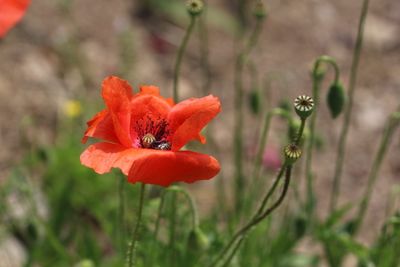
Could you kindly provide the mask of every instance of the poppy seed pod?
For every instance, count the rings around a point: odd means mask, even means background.
[[[314,106],[314,102],[312,98],[310,96],[302,95],[300,96],[299,96],[294,100],[294,104],[295,110],[299,117],[304,120],[312,114]]]
[[[338,82],[335,82],[330,86],[329,91],[327,97],[327,102],[332,118],[334,118],[338,117],[343,110],[346,99],[345,93],[342,84]]]
[[[284,152],[286,160],[288,164],[292,164],[300,158],[302,153],[301,149],[295,144],[293,143],[288,145],[284,148]]]
[[[188,0],[186,4],[187,10],[191,16],[196,16],[202,13],[204,7],[204,3],[200,0]]]

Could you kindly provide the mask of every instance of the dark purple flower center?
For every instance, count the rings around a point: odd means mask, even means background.
[[[167,139],[168,139],[170,132],[168,128],[168,122],[164,119],[158,118],[156,119],[150,116],[147,116],[135,122],[134,127],[134,131],[136,132],[138,144],[140,148],[145,148],[161,150],[170,150],[171,146]]]

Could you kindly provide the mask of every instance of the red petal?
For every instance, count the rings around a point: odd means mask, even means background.
[[[0,2],[0,37],[2,37],[21,19],[30,3],[30,0],[3,0],[1,1]]]
[[[119,140],[115,134],[113,123],[111,116],[108,110],[103,110],[95,115],[91,120],[87,122],[88,127],[82,139],[82,143],[86,143],[88,137],[92,137],[101,139],[109,141],[115,143],[119,143]]]
[[[216,159],[207,155],[189,151],[178,151],[178,152],[147,149],[127,149],[120,145],[105,143],[98,143],[88,147],[80,156],[80,160],[83,165],[93,169],[100,174],[107,173],[113,168],[120,168],[125,175],[129,175],[128,180],[132,183],[140,182],[165,186],[175,182],[184,182],[191,183],[200,180],[212,179],[220,170],[220,165]]]
[[[131,102],[131,122],[134,124],[145,122],[143,123],[145,124],[151,120],[155,122],[165,119],[166,120],[169,113],[171,109],[171,104],[164,98],[159,95],[159,91],[158,87],[152,86],[143,86],[139,88],[142,91],[134,96]],[[132,132],[131,135],[134,139],[137,132]],[[140,127],[144,128],[147,126],[143,125]]]
[[[192,140],[197,139],[204,143],[206,139],[200,135],[200,132],[204,126],[220,112],[221,108],[220,102],[218,98],[211,95],[197,99],[194,98],[183,101],[174,106],[171,111],[168,118],[170,129],[173,135],[172,142],[172,150],[177,151],[187,143]]]
[[[132,142],[130,134],[130,124],[131,118],[130,107],[130,103],[132,96],[132,89],[129,84],[125,81],[119,78],[114,76],[110,76],[103,81],[102,90],[102,95],[105,102],[110,112],[114,127],[115,133],[119,140],[121,144],[127,147],[132,147]]]
[[[143,149],[128,149],[125,147],[120,145],[101,142],[103,143],[97,143],[90,146],[81,154],[80,158],[81,164],[88,167],[93,169],[97,173],[102,174],[106,173],[110,171],[112,167],[120,168],[125,175],[128,175],[130,169],[134,160],[139,156],[140,156]]]
[[[176,152],[144,149],[140,149],[141,151],[140,155],[138,154],[134,161],[127,180],[131,183],[142,182],[148,184],[153,184],[163,186],[167,186],[175,182],[182,182],[191,183],[200,180],[212,179],[220,170],[220,166],[217,160],[211,156],[190,151],[180,151]]]

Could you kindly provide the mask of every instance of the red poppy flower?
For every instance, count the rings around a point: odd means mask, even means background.
[[[105,142],[96,143],[88,147],[81,155],[80,159],[82,164],[93,169],[100,174],[109,172],[112,167],[121,169],[124,174],[128,176],[128,181],[132,183],[140,182],[167,186],[172,183],[181,181],[190,183],[198,180],[209,179],[213,177],[219,172],[220,168],[218,161],[211,156],[190,151],[179,151],[187,142],[196,139],[205,144],[205,139],[200,133],[201,129],[221,111],[219,99],[211,95],[201,98],[193,98],[174,104],[172,100],[163,98],[159,93],[159,88],[154,86],[141,86],[138,94],[132,94],[132,89],[127,82],[116,77],[112,76],[105,79],[102,86],[102,96],[107,108],[98,113],[87,123],[88,127],[82,140],[83,144],[87,141],[88,137],[92,137],[105,140]]]
[[[2,37],[20,20],[23,16],[30,2],[30,0],[0,0],[0,37]]]

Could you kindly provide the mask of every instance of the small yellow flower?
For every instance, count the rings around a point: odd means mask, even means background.
[[[64,105],[64,113],[67,117],[71,118],[75,118],[82,114],[82,106],[79,100],[68,100]]]

